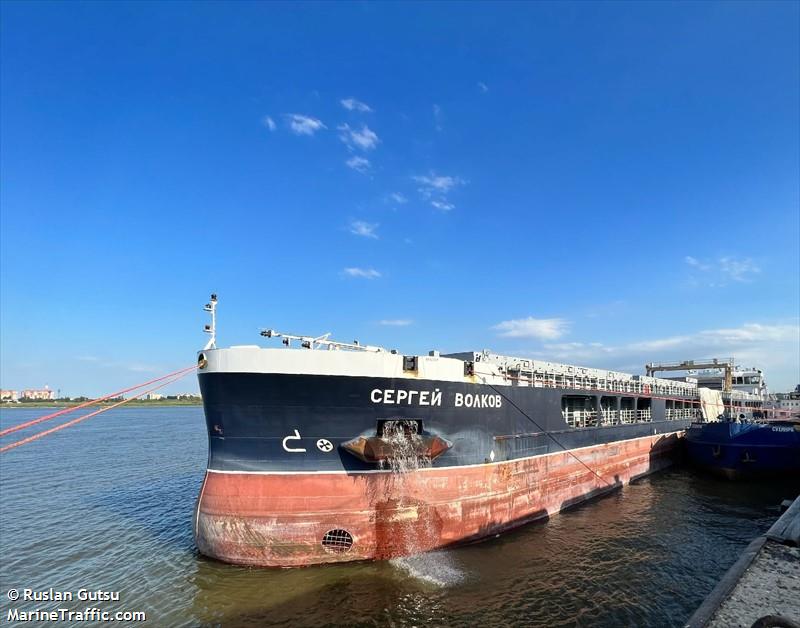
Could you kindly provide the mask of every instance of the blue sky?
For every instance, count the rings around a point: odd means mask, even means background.
[[[800,4],[795,2],[507,4],[27,3],[2,3],[0,135],[0,373],[3,387],[51,386],[71,395],[100,394],[191,363],[204,342],[202,305],[212,290],[220,295],[219,340],[222,345],[258,343],[260,327],[367,342],[410,352],[482,349],[640,372],[645,361],[731,355],[764,368],[773,390],[799,383],[800,208]],[[174,388],[197,389],[193,380]]]

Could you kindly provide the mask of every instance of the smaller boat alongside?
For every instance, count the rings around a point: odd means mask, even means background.
[[[745,478],[800,475],[800,421],[787,420],[755,422],[746,422],[738,420],[724,420],[705,423],[693,423],[687,431],[685,439],[688,457],[693,464],[733,479]]]
[[[734,370],[726,377],[707,375],[697,378],[707,389],[707,395],[720,395],[722,411],[716,420],[693,422],[684,435],[689,462],[697,466],[732,479],[767,477],[800,477],[800,418],[792,417],[780,407],[769,394],[760,369]],[[749,402],[737,403],[736,399],[746,396]],[[758,397],[760,402],[753,403]]]

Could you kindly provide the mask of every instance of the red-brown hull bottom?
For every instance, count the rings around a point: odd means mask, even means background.
[[[195,537],[200,553],[226,562],[245,565],[287,567],[370,559],[383,559],[426,551],[458,543],[474,541],[547,516],[670,465],[678,434],[645,437],[513,461],[464,467],[425,469],[406,474],[368,473],[255,474],[207,472],[197,505]],[[339,553],[323,547],[322,540],[327,531],[336,529],[347,530],[354,538],[350,550]]]

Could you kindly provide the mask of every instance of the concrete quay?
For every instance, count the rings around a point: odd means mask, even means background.
[[[798,497],[765,534],[751,542],[739,559],[726,573],[714,589],[686,623],[684,628],[800,628],[800,497]]]

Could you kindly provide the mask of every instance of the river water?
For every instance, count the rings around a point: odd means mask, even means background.
[[[117,409],[0,456],[0,623],[6,623],[9,609],[23,610],[96,607],[110,611],[145,611],[148,626],[557,626],[681,626],[751,539],[765,531],[779,514],[778,503],[797,494],[796,485],[729,483],[678,468],[650,476],[614,494],[482,543],[403,560],[284,570],[249,569],[218,563],[198,555],[193,543],[190,521],[206,463],[206,440],[202,410],[198,407]],[[42,590],[52,588],[76,593],[81,589],[119,592],[120,601],[10,602],[6,595],[9,588]],[[8,409],[0,411],[0,426],[7,427],[43,414],[44,410]],[[3,444],[37,430],[33,428],[3,439]],[[93,625],[69,621],[53,625]]]

